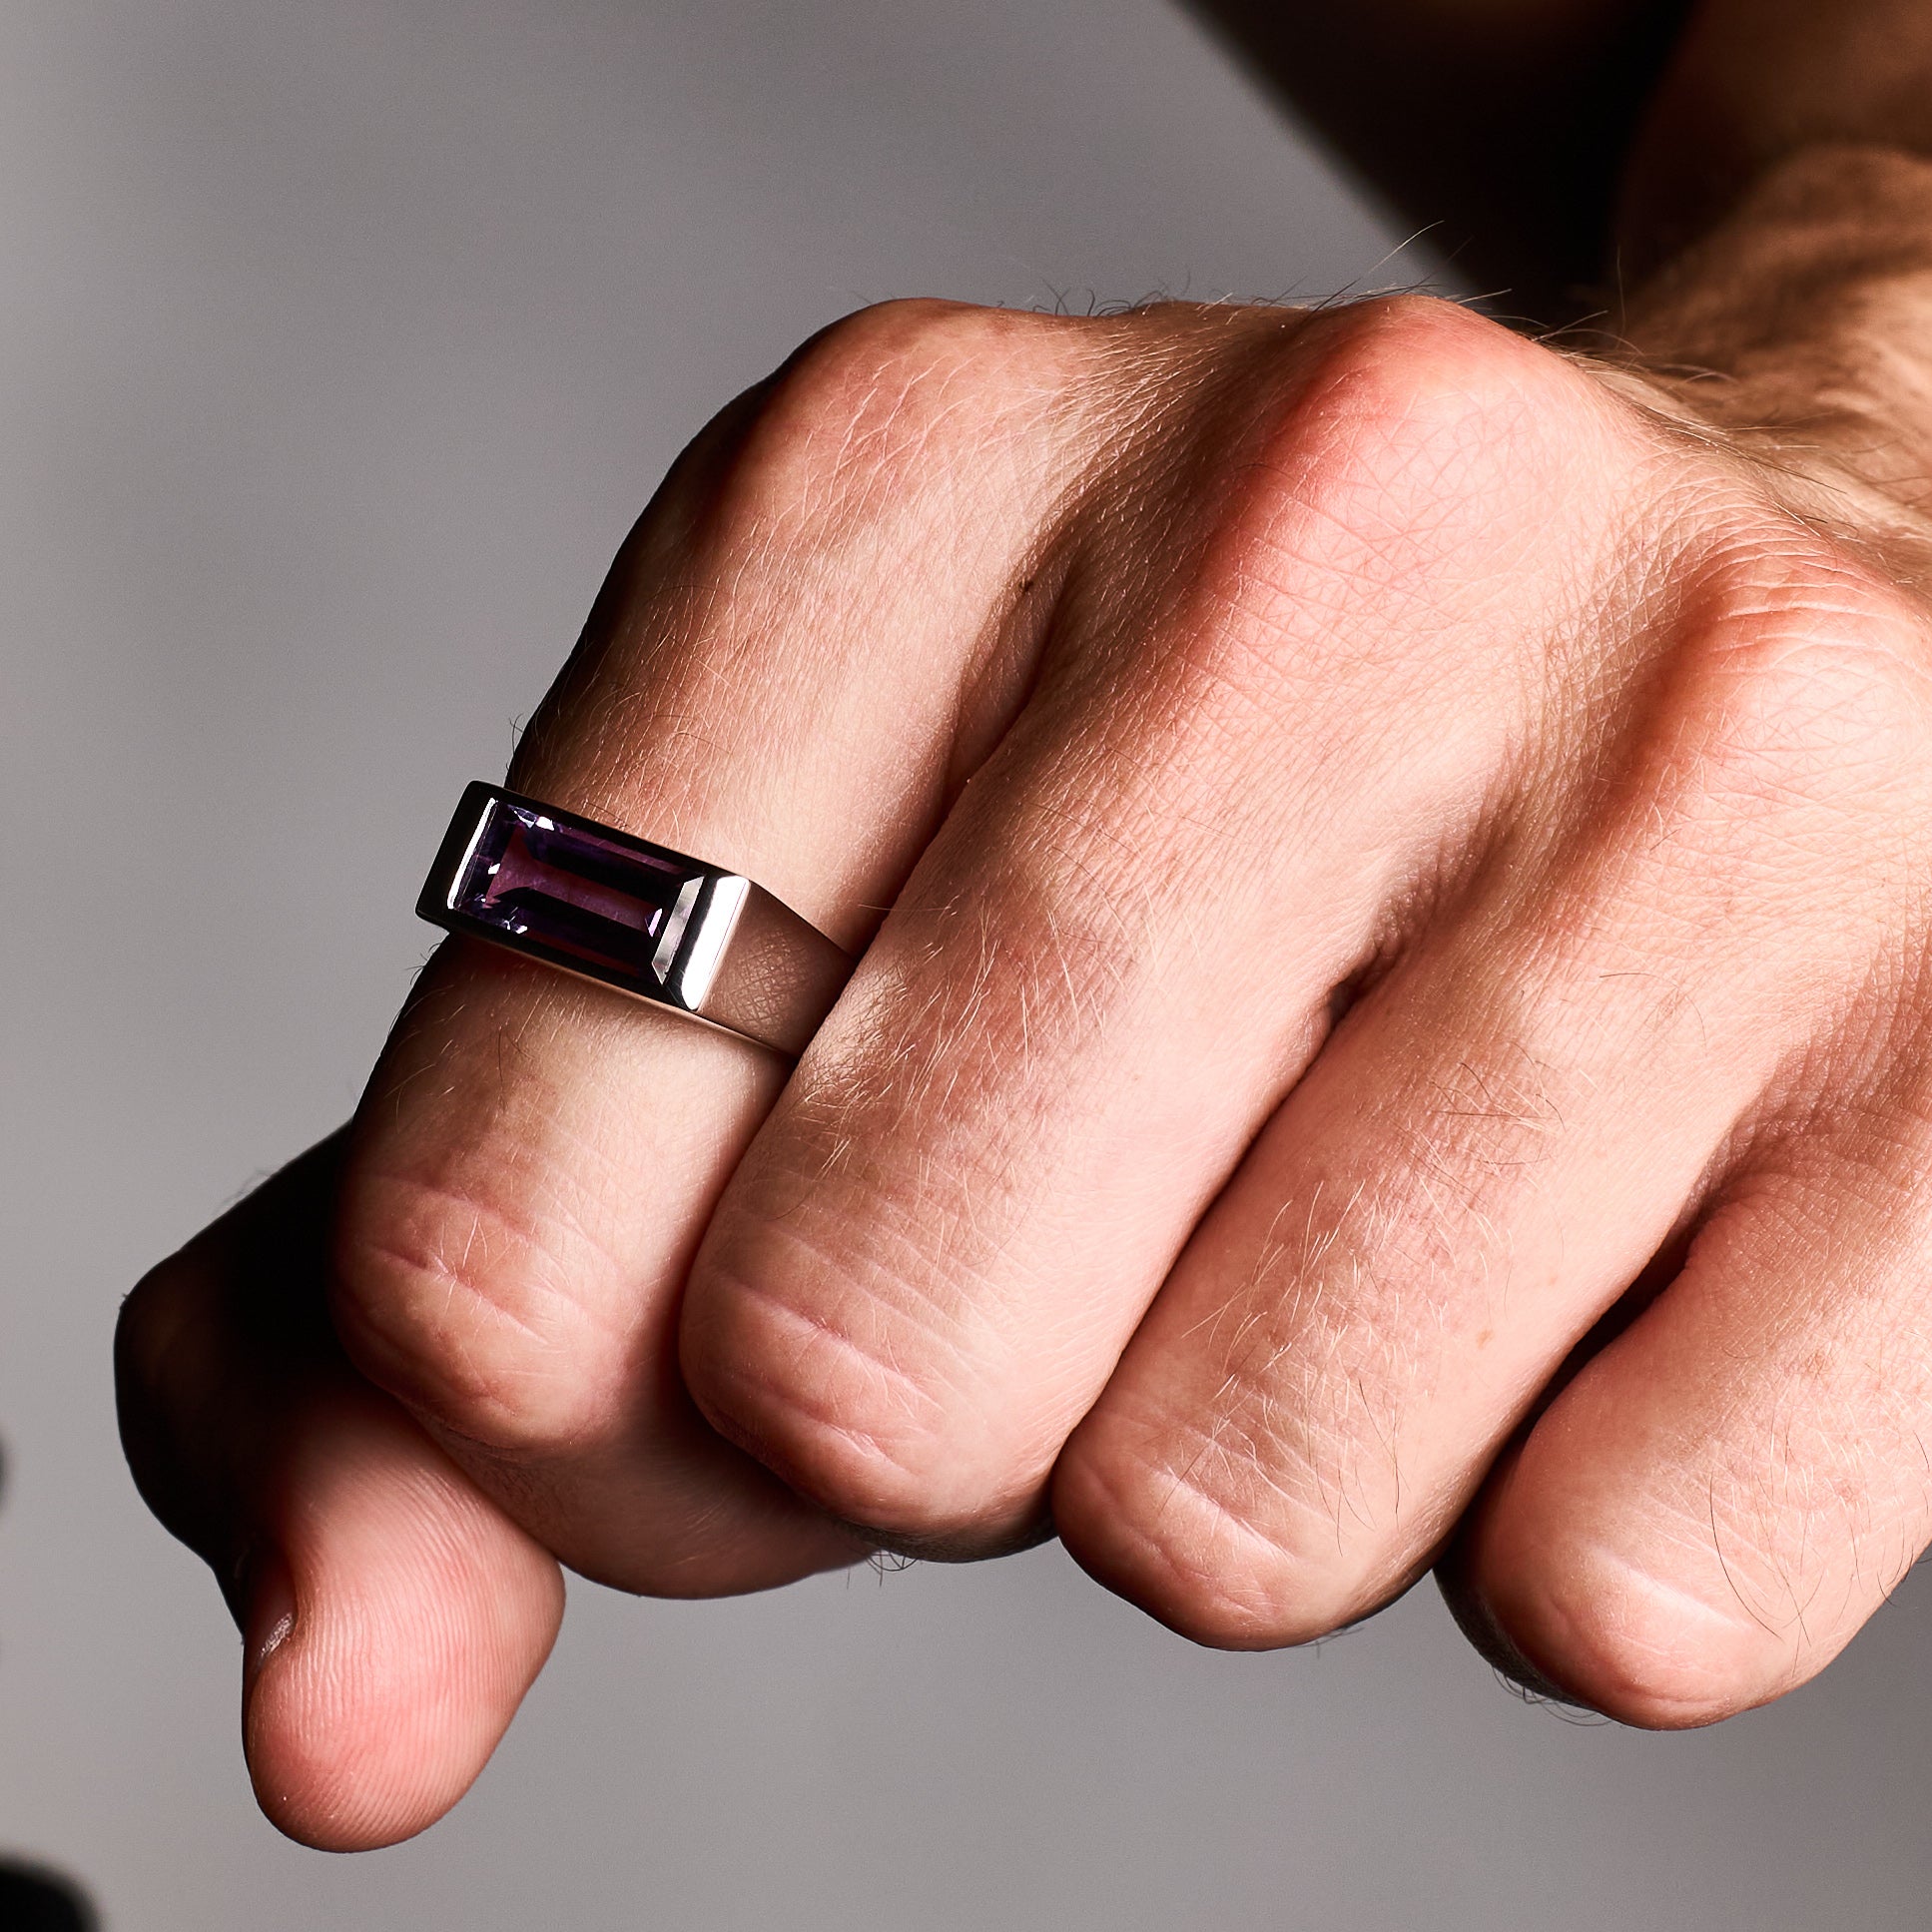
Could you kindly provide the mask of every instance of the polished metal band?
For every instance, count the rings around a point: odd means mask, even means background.
[[[849,978],[853,963],[833,942],[752,881],[612,828],[479,781],[467,786],[416,906],[420,917],[453,933],[480,939],[795,1056],[803,1050]]]

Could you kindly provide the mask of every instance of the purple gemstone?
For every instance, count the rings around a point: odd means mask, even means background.
[[[640,851],[501,796],[488,801],[447,904],[449,912],[515,939],[531,942],[598,974],[654,993],[663,988],[705,876],[696,867]]]

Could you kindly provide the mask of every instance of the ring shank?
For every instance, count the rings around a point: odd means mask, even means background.
[[[708,992],[695,1009],[697,1015],[795,1057],[800,1054],[837,999],[852,970],[853,962],[833,942],[764,889],[752,884],[726,944]]]

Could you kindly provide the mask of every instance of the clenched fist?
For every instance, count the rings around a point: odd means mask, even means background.
[[[751,874],[862,959],[798,1065],[468,941],[441,950],[403,1012],[354,1122],[149,1277],[128,1306],[121,1360],[130,1454],[156,1511],[219,1569],[250,1637],[248,1744],[259,1791],[285,1829],[331,1846],[402,1836],[454,1801],[542,1662],[560,1610],[557,1563],[631,1591],[697,1596],[765,1588],[885,1547],[943,1558],[988,1557],[1054,1533],[1097,1580],[1202,1642],[1292,1644],[1365,1614],[1437,1563],[1467,1627],[1508,1668],[1634,1723],[1695,1724],[1776,1695],[1835,1654],[1932,1535],[1932,650],[1917,400],[1804,306],[1839,197],[1875,193],[1857,156],[1780,172],[1653,295],[1615,364],[1546,347],[1453,306],[1415,298],[1315,313],[1169,306],[1087,322],[915,304],[869,311],[825,332],[699,436],[636,528],[511,772],[519,790]]]

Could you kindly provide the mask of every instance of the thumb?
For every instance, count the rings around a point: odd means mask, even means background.
[[[349,1370],[322,1315],[322,1270],[339,1155],[339,1135],[304,1156],[141,1282],[124,1309],[116,1344],[122,1431],[136,1483],[162,1522],[214,1567],[244,1631],[244,1737],[251,1773],[265,1813],[290,1836],[323,1849],[352,1850],[392,1843],[421,1830],[455,1803],[483,1766],[553,1644],[564,1599],[556,1562],[474,1488],[396,1406]]]

